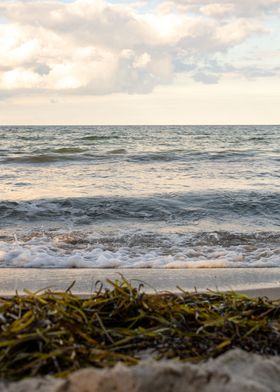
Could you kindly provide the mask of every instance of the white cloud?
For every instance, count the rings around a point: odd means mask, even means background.
[[[227,44],[232,45],[237,44],[241,42],[249,36],[257,31],[262,32],[267,31],[258,23],[242,19],[238,19],[221,26],[216,29],[216,36],[218,41],[223,44]]]
[[[22,68],[15,68],[17,69],[10,70],[3,73],[1,79],[1,85],[3,89],[15,89],[19,87],[20,85],[20,88],[32,88],[41,87],[41,83],[40,76],[32,71],[26,70]]]
[[[218,17],[226,15],[230,15],[230,14],[234,13],[234,8],[235,8],[233,3],[227,3],[223,4],[219,3],[211,3],[213,4],[208,4],[203,6],[199,9],[202,14],[209,16]]]
[[[135,60],[133,63],[133,67],[136,68],[146,68],[146,67],[151,61],[151,56],[147,53],[145,52],[137,58]]]
[[[274,12],[280,9],[280,0],[218,0],[214,1],[210,0],[165,0],[160,4],[159,9],[160,11],[165,13],[176,12],[186,12],[201,13],[213,17],[229,16],[230,17],[254,17],[265,14]]]
[[[266,32],[260,18],[252,18],[252,11],[256,15],[269,13],[279,5],[280,0],[254,0],[255,9],[252,1],[247,0],[231,2],[219,0],[214,3],[207,0],[171,0],[162,2],[160,10],[163,14],[155,10],[137,13],[137,9],[130,6],[111,4],[102,0],[76,0],[70,3],[64,3],[60,0],[27,1],[13,0],[15,1],[2,0],[0,4],[0,14],[7,21],[0,25],[0,90],[15,94],[27,90],[31,93],[38,91],[100,95],[118,92],[135,93],[149,93],[155,86],[171,83],[178,72],[189,73],[194,79],[203,83],[216,83],[220,76],[227,72],[227,67],[217,64],[216,56],[229,50],[255,34]]]

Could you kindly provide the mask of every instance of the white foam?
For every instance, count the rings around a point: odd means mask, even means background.
[[[0,241],[0,267],[51,268],[231,268],[254,267],[280,267],[280,246],[275,243],[271,245],[257,244],[253,246],[243,245],[233,245],[226,247],[211,244],[202,246],[195,244],[191,247],[183,244],[181,237],[172,236],[173,247],[168,244],[159,244],[157,248],[145,248],[139,245],[130,247],[118,244],[110,248],[103,243],[94,242],[70,244],[57,237],[49,238],[45,236],[32,238],[28,241],[16,240],[12,242]]]

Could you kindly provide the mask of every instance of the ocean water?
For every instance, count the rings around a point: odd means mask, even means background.
[[[151,268],[280,267],[280,126],[86,126],[62,126],[36,126],[0,127],[0,267],[79,268]]]

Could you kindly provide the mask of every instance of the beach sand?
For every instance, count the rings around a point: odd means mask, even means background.
[[[232,350],[216,359],[199,364],[181,363],[174,361],[144,361],[135,366],[127,367],[120,364],[111,369],[104,369],[88,368],[72,373],[65,379],[46,377],[28,378],[18,382],[12,383],[0,381],[0,392],[16,392],[20,391],[39,392],[140,392],[186,392],[269,392],[278,392],[280,380],[280,359],[276,357],[266,357],[238,350]]]
[[[218,269],[120,269],[116,270],[110,269],[28,269],[12,268],[14,269],[2,268],[0,276],[0,296],[13,295],[17,292],[22,295],[25,289],[29,290],[33,292],[40,290],[48,289],[59,291],[65,291],[75,280],[75,283],[71,289],[74,294],[83,295],[88,295],[94,291],[96,282],[100,281],[105,285],[109,285],[108,280],[120,280],[122,276],[128,280],[135,286],[144,283],[146,292],[163,291],[169,291],[176,292],[182,289],[186,291],[205,291],[209,290],[218,291],[234,291],[247,294],[253,296],[266,296],[272,299],[280,299],[280,268],[262,268]]]

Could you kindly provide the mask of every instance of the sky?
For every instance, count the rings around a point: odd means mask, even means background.
[[[280,124],[280,0],[83,0],[0,0],[0,125],[35,124],[79,124],[83,125],[106,124]]]

